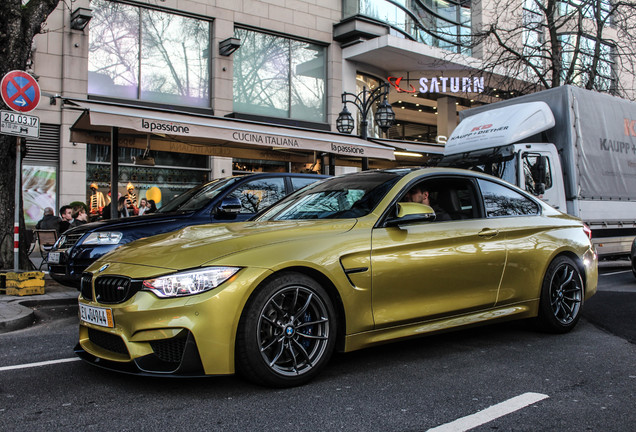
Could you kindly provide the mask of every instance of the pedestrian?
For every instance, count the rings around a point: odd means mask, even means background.
[[[139,202],[139,206],[138,213],[139,216],[143,215],[149,209],[147,199],[145,198],[141,198]]]
[[[73,218],[72,213],[73,209],[67,205],[65,205],[60,208],[59,214],[61,219],[58,226],[58,234],[61,234],[70,228]]]
[[[154,200],[149,200],[147,201],[148,205],[148,209],[144,212],[147,214],[153,213],[157,212],[157,207]]]
[[[73,218],[73,222],[71,222],[71,227],[75,227],[81,225],[82,225],[88,222],[88,215],[85,207],[80,205],[81,206],[76,206],[74,207],[72,212]]]
[[[130,215],[128,208],[130,201],[127,197],[128,196],[120,196],[118,200],[118,214],[120,218],[131,216]]]

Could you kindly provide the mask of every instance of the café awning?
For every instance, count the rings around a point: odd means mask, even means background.
[[[150,108],[84,100],[64,99],[64,107],[83,111],[71,128],[71,141],[78,142],[109,144],[105,136],[114,128],[119,128],[119,135],[137,143],[124,143],[123,146],[139,147],[151,142],[153,149],[168,151],[178,151],[223,156],[233,156],[232,149],[263,149],[274,151],[324,152],[347,158],[368,158],[394,160],[394,148],[363,140],[358,137],[294,127],[274,125],[256,122]]]

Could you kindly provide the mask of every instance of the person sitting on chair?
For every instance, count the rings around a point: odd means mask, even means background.
[[[35,228],[39,230],[54,230],[58,231],[60,222],[60,218],[54,215],[54,210],[50,207],[46,207],[43,212],[43,218],[37,222]]]

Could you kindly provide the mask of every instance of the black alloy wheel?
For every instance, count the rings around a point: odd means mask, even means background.
[[[544,278],[542,288],[539,310],[538,323],[543,330],[554,333],[564,333],[573,329],[580,318],[584,295],[584,286],[582,278],[576,263],[571,259],[565,256],[558,256],[549,266]]]
[[[237,339],[237,368],[247,378],[260,384],[276,387],[290,387],[304,384],[318,374],[332,355],[336,338],[336,317],[330,297],[322,287],[313,279],[303,274],[289,272],[284,273],[265,283],[249,301],[242,316]]]

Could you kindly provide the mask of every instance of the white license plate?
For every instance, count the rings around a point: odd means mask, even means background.
[[[60,252],[51,252],[48,254],[47,261],[48,263],[59,264],[60,260]]]
[[[114,328],[114,323],[112,314],[112,310],[109,308],[102,308],[89,306],[79,303],[80,318],[82,321],[104,327]]]

